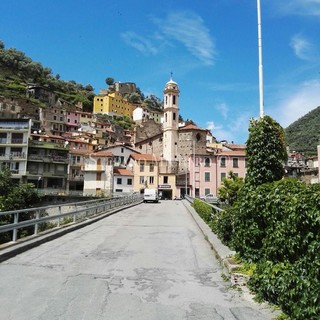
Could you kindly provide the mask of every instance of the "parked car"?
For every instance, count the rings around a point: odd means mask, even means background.
[[[207,194],[207,195],[200,197],[200,199],[209,203],[216,204],[219,202],[219,201],[218,197],[212,194]]]

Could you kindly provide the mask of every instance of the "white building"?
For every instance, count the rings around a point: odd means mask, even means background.
[[[83,195],[91,195],[96,196],[100,195],[107,196],[112,196],[113,188],[113,155],[111,152],[103,151],[99,151],[94,153],[90,153],[85,156],[84,173],[84,182]]]
[[[114,195],[119,195],[128,194],[134,192],[134,176],[133,172],[127,169],[123,168],[114,168],[114,184],[113,182],[114,190]]]
[[[107,151],[112,153],[113,155],[113,163],[114,167],[120,167],[125,168],[126,166],[127,161],[129,158],[130,154],[135,153],[139,153],[139,152],[128,146],[121,144],[118,144],[111,146],[104,149],[104,151]]]
[[[30,135],[31,127],[31,119],[0,119],[0,167],[5,166],[9,168],[13,179],[16,180],[22,181],[23,177],[26,176],[27,161],[28,149],[28,139]]]

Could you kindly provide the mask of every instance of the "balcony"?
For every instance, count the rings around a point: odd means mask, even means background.
[[[78,175],[73,174],[69,174],[68,176],[68,180],[71,181],[84,181],[84,178],[82,174]]]
[[[29,147],[42,148],[47,149],[64,150],[69,150],[69,146],[68,145],[51,142],[47,142],[35,140],[30,140],[29,143]]]

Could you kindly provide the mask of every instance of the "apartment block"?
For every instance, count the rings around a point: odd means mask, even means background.
[[[17,181],[22,181],[26,175],[27,169],[28,141],[28,137],[30,136],[31,126],[31,119],[0,119],[0,167],[9,167],[13,179]]]

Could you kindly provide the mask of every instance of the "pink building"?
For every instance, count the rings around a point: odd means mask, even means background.
[[[208,194],[212,194],[217,195],[219,187],[221,186],[223,179],[227,177],[229,172],[231,171],[240,177],[245,177],[246,173],[245,146],[244,145],[228,144],[224,144],[221,149],[218,149],[214,152],[201,155],[202,154],[194,154],[190,155],[188,165],[188,175],[189,179],[188,184],[191,189],[189,194],[194,197],[202,196]]]
[[[78,112],[73,112],[71,111],[69,112],[70,111],[66,112],[66,131],[69,132],[77,132],[80,124],[80,116]]]

